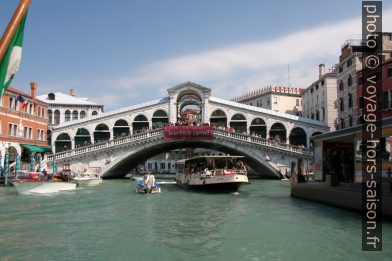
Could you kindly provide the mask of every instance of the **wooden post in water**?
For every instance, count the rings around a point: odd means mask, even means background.
[[[10,21],[7,27],[0,40],[0,61],[2,60],[11,41],[15,33],[17,28],[25,14],[30,4],[31,0],[21,0]]]

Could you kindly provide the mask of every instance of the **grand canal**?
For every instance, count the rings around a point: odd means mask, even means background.
[[[132,182],[128,180],[105,180],[102,185],[92,188],[82,188],[72,192],[48,196],[18,196],[12,188],[0,188],[0,260],[208,260],[389,260],[392,255],[392,223],[383,222],[383,252],[375,253],[361,252],[361,218],[359,214],[295,198],[289,197],[289,188],[280,186],[280,182],[271,180],[253,180],[251,185],[244,186],[240,193],[230,194],[217,194],[195,193],[180,189],[173,185],[162,185],[162,193],[158,195],[146,195],[136,194]]]

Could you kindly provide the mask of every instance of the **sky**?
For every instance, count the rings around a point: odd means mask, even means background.
[[[29,93],[29,82],[38,82],[38,95],[59,91],[67,93],[71,88],[78,95],[104,105],[107,111],[164,97],[167,89],[183,82],[190,81],[212,88],[212,96],[228,99],[256,89],[271,85],[288,85],[288,64],[290,68],[290,83],[292,87],[305,88],[318,79],[318,65],[324,63],[328,69],[338,62],[341,44],[347,39],[357,38],[361,31],[361,0],[302,1],[278,0],[271,1],[251,0],[114,0],[32,0],[26,22],[21,66],[11,85]],[[15,0],[0,0],[0,32],[4,31],[19,1]],[[392,31],[392,1],[383,1],[383,31]]]

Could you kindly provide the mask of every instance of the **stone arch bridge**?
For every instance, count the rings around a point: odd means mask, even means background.
[[[128,107],[87,118],[65,123],[54,128],[52,132],[51,141],[52,147],[55,154],[48,157],[48,162],[56,161],[60,166],[65,163],[70,164],[72,169],[79,171],[98,173],[103,177],[118,177],[123,176],[130,171],[130,167],[157,154],[170,150],[185,147],[197,147],[210,148],[233,154],[245,155],[247,163],[256,168],[261,169],[267,176],[279,176],[279,172],[284,173],[296,166],[306,169],[312,159],[310,147],[310,137],[316,134],[325,133],[330,130],[318,121],[225,100],[211,96],[211,89],[202,86],[191,82],[187,82],[168,89],[168,96],[161,99]],[[213,140],[182,140],[168,141],[164,139],[162,125],[170,123],[175,123],[181,120],[183,115],[187,113],[187,108],[196,108],[198,118],[194,120],[204,123],[208,123],[215,126],[213,130]]]

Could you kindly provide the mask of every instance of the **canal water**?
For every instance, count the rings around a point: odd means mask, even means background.
[[[225,194],[213,194],[189,192],[174,185],[161,185],[163,193],[152,195],[135,194],[134,183],[129,180],[105,180],[101,185],[91,188],[84,188],[49,196],[18,196],[12,188],[0,188],[0,260],[181,260],[392,260],[392,224],[384,222],[383,230],[384,252],[361,252],[361,218],[359,214],[316,203],[289,197],[289,187],[281,187],[280,181],[264,180],[255,180],[249,185],[243,186],[241,193]]]

